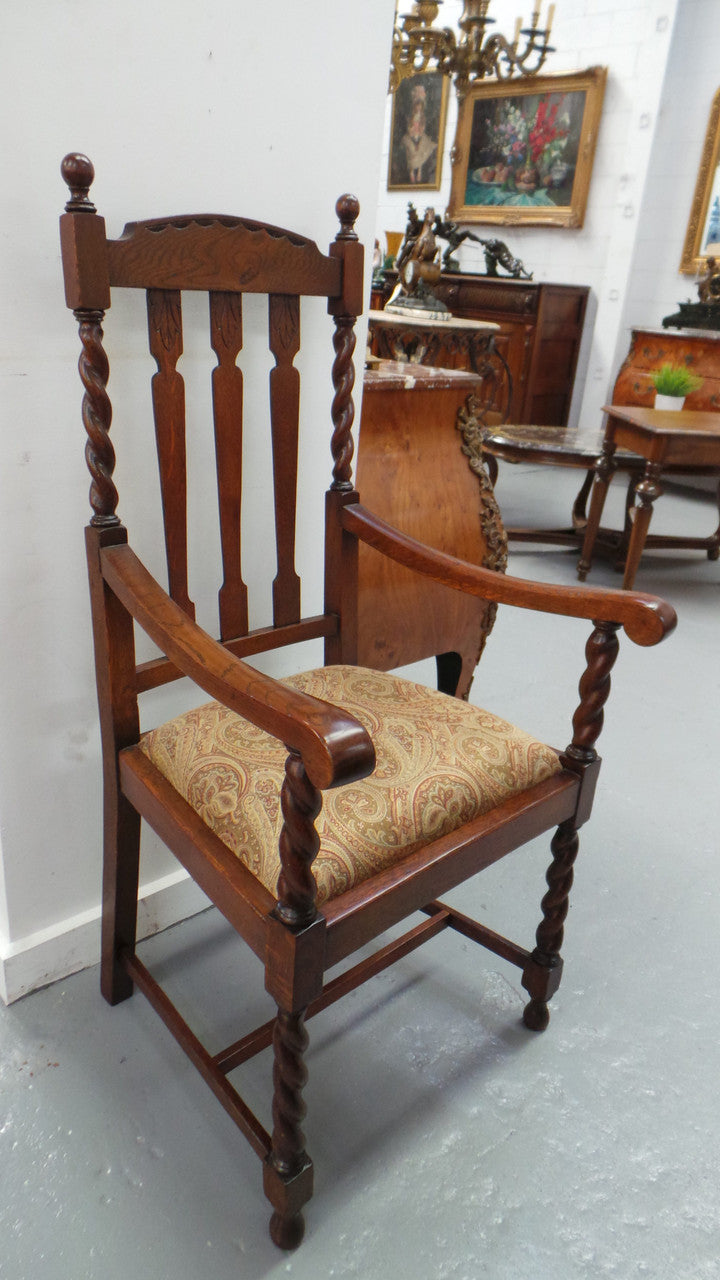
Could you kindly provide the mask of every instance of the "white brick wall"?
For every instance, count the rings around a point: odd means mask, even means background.
[[[507,242],[539,280],[589,284],[593,297],[576,383],[572,420],[595,428],[628,344],[631,324],[658,324],[681,300],[694,295],[694,281],[680,274],[678,268],[712,96],[720,83],[720,5],[717,0],[557,0],[552,42],[556,48],[545,69],[559,73],[598,64],[608,66],[608,81],[585,222],[582,230],[532,228],[508,229]],[[376,234],[404,227],[408,193],[386,191],[390,111],[388,107]],[[500,30],[511,34],[517,14],[528,20],[531,6],[516,0],[493,0],[490,11]],[[444,212],[450,189],[450,167],[446,156],[441,192],[418,192],[417,205],[433,203]],[[443,23],[454,24],[462,7],[459,0],[447,0],[441,13]],[[453,141],[456,113],[452,96],[446,136],[446,151]],[[466,267],[483,264],[478,250],[470,250],[463,259]]]

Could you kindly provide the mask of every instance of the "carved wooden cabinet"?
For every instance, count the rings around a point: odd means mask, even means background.
[[[480,459],[481,420],[474,415],[474,396],[482,392],[482,379],[466,371],[384,361],[365,372],[358,450],[357,483],[363,504],[408,534],[451,554],[502,572],[506,565],[507,543],[492,486]],[[477,597],[466,596],[417,575],[362,545],[359,554],[358,663],[384,671],[431,656],[437,656],[439,684],[446,691],[467,695],[477,662],[495,617],[495,606]]]
[[[703,379],[702,387],[686,397],[685,408],[696,410],[720,411],[720,332],[710,330],[637,328],[632,330],[630,348],[617,377],[613,391],[612,404],[653,407],[655,391],[650,375],[664,363],[687,366],[690,371]]]
[[[507,363],[512,381],[512,397],[508,421],[531,424],[567,426],[589,291],[587,286],[529,282],[461,273],[445,273],[433,290],[457,317],[492,321],[500,326],[495,336],[495,349]],[[436,362],[453,367],[466,367],[459,355],[448,353],[447,358],[436,357]]]

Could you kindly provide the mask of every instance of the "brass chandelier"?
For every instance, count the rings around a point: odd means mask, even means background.
[[[539,72],[552,49],[549,40],[555,5],[549,4],[545,26],[540,26],[540,2],[534,5],[529,28],[522,28],[521,19],[517,19],[512,42],[500,34],[486,31],[495,21],[487,15],[491,0],[463,0],[463,12],[459,21],[460,37],[449,27],[433,27],[442,0],[414,0],[412,13],[399,17],[394,27],[389,91],[394,92],[405,77],[432,69],[453,78],[458,96],[462,99],[471,83],[493,76],[502,80],[514,76],[532,76]]]

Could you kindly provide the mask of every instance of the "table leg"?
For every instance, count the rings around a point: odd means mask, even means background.
[[[718,559],[720,555],[720,524],[712,538],[711,544],[708,548],[707,553],[708,559],[712,561]],[[720,481],[717,488],[718,509],[720,513]]]
[[[574,529],[579,532],[584,531],[587,525],[587,499],[590,493],[594,477],[594,472],[591,467],[587,472],[580,489],[575,499],[572,510],[572,524]]]
[[[635,503],[632,514],[633,522],[623,580],[623,589],[632,588],[645,543],[652,515],[653,503],[663,492],[660,482],[661,468],[659,464],[647,461],[643,477],[638,483],[635,490]]]
[[[615,468],[615,443],[603,445],[603,452],[596,466],[589,514],[580,558],[577,570],[579,580],[584,582],[591,566],[593,549],[599,527],[607,491]]]

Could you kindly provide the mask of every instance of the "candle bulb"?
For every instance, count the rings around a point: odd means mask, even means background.
[[[551,30],[554,17],[555,8],[555,4],[551,3],[548,8],[547,22],[546,31],[546,37],[550,38],[549,37]]]
[[[517,48],[521,30],[522,20],[519,16],[516,20],[513,41],[513,47]]]

